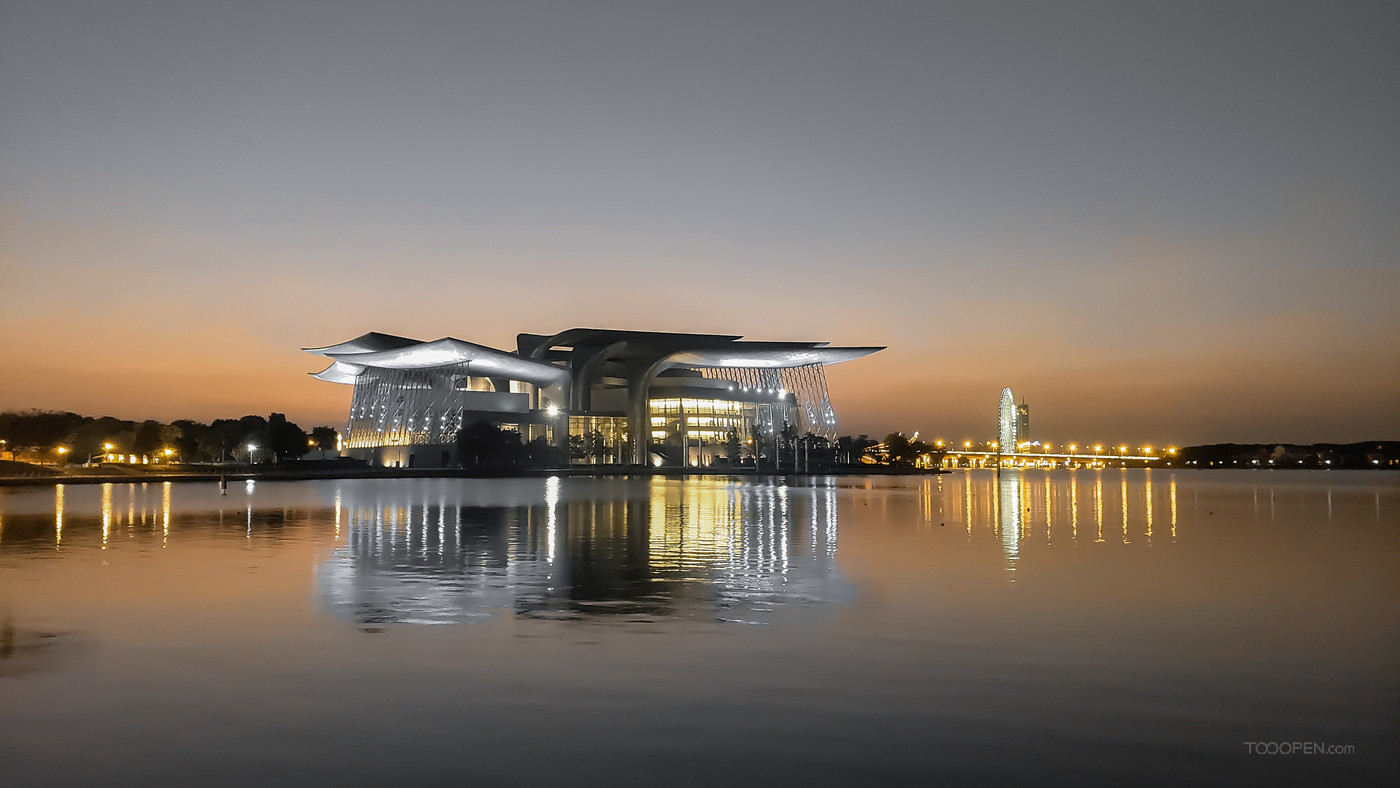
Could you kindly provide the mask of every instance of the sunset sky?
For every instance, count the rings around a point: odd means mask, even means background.
[[[737,333],[760,339],[818,339],[890,349],[827,371],[842,431],[990,439],[1002,386],[1028,400],[1036,439],[1177,442],[1400,439],[1400,28],[1394,3],[469,2],[0,2],[0,409],[42,408],[165,420],[283,411],[303,426],[344,424],[350,389],[308,378],[324,364],[298,348],[331,344],[373,330],[426,339],[450,336],[510,349],[516,334],[581,326]]]

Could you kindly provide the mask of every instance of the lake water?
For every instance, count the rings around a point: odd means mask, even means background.
[[[1082,471],[969,472],[929,477],[411,479],[236,483],[222,497],[215,484],[113,484],[0,490],[0,784],[447,783],[490,785],[1086,783],[1383,784],[1400,776],[1400,477],[1389,473]]]

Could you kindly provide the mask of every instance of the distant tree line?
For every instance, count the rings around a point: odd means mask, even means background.
[[[1344,444],[1326,443],[1310,444],[1215,444],[1183,447],[1174,463],[1191,468],[1214,469],[1264,468],[1285,469],[1400,469],[1400,441],[1375,440]]]
[[[0,436],[6,451],[47,461],[82,463],[115,455],[157,458],[162,461],[187,463],[245,461],[274,462],[298,459],[313,451],[322,456],[335,451],[338,434],[332,427],[318,426],[307,432],[278,412],[265,417],[252,414],[235,419],[219,419],[207,424],[187,418],[171,422],[122,420],[109,416],[93,417],[67,412],[31,410],[0,412]]]

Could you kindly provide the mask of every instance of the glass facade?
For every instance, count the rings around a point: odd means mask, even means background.
[[[627,417],[619,415],[574,415],[569,417],[570,461],[575,464],[616,464],[629,462],[630,445]]]
[[[649,435],[653,450],[668,458],[684,458],[684,464],[690,466],[708,466],[723,458],[730,462],[737,462],[738,457],[730,456],[733,445],[726,446],[732,434],[737,440],[739,455],[753,455],[756,442],[752,427],[756,424],[763,435],[771,437],[776,429],[781,430],[785,422],[795,427],[798,416],[797,408],[790,402],[758,402],[682,396],[650,399]]]

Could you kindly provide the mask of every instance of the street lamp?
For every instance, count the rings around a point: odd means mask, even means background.
[[[254,454],[257,450],[258,446],[254,443],[247,444],[247,448],[249,456],[249,461],[251,465],[254,461]]]

